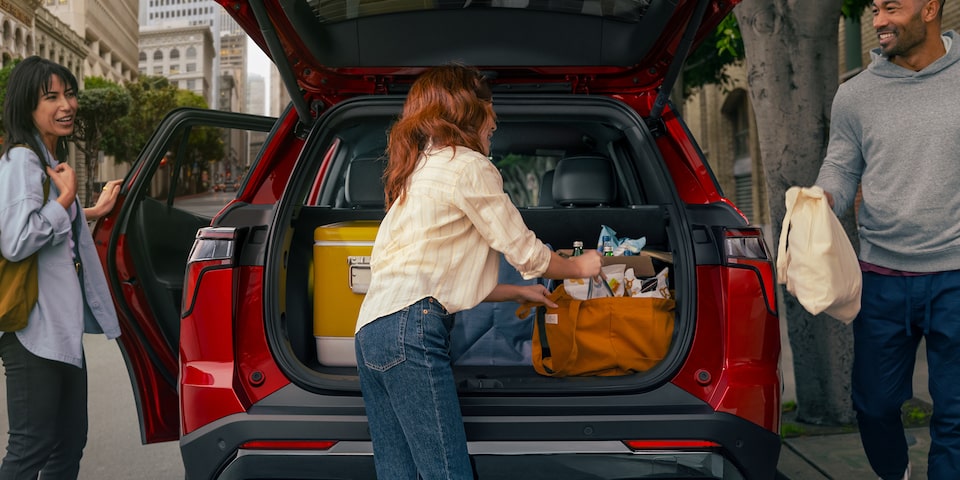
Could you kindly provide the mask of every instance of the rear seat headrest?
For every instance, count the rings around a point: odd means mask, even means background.
[[[352,208],[384,208],[385,198],[382,176],[386,165],[385,159],[378,157],[357,157],[349,163],[345,176],[345,200],[347,205]]]
[[[556,204],[564,206],[599,206],[612,204],[616,198],[616,185],[612,162],[607,157],[596,155],[580,155],[564,158],[559,161],[555,170],[552,187],[553,200]]]
[[[553,187],[553,181],[555,173],[555,170],[549,170],[542,175],[538,199],[538,206],[545,207],[551,207],[555,205],[554,199],[552,191]]]

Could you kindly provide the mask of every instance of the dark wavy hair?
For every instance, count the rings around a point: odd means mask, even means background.
[[[473,67],[457,64],[451,64],[431,68],[422,73],[412,85],[407,97],[401,116],[390,129],[387,148],[388,162],[384,175],[385,197],[387,209],[396,201],[402,202],[405,196],[407,180],[412,173],[422,153],[427,146],[435,147],[462,146],[485,153],[480,131],[489,117],[493,115],[491,91],[480,71]]]
[[[33,116],[41,97],[49,92],[54,75],[64,84],[72,88],[74,92],[78,92],[78,83],[76,77],[64,66],[37,56],[31,56],[20,61],[12,70],[7,83],[7,88],[3,111],[3,126],[5,131],[4,144],[4,154],[17,144],[27,144],[43,159],[42,154],[44,147],[36,137],[38,132]],[[52,152],[57,159],[63,160],[67,153],[66,139],[62,136],[58,141],[56,152]]]

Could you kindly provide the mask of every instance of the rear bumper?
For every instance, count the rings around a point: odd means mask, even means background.
[[[746,478],[730,461],[718,453],[689,451],[681,452],[591,453],[561,453],[569,450],[571,446],[546,441],[539,445],[540,453],[512,454],[471,454],[478,480],[500,479],[573,480],[668,478],[675,479],[718,479],[733,480]],[[260,479],[339,479],[376,480],[372,454],[331,453],[319,455],[295,451],[264,453],[254,453],[241,451],[217,478],[223,480]],[[510,448],[512,445],[471,444],[471,451],[477,448],[484,450]],[[579,445],[583,448],[602,450],[601,445]],[[543,447],[558,449],[555,453],[543,452]]]
[[[464,418],[470,448],[481,479],[502,478],[593,478],[685,478],[762,479],[775,478],[781,443],[779,435],[735,415],[715,412],[701,402],[699,406],[674,402],[649,402],[650,394],[618,397],[634,407],[608,415],[613,409],[594,406],[597,398],[567,399],[570,415],[558,415],[556,407],[543,415],[520,413],[506,404],[498,408],[499,415],[479,415],[477,407],[465,399]],[[375,478],[372,453],[360,398],[310,395],[316,404],[309,407],[296,392],[297,402],[282,401],[268,407],[260,406],[247,413],[228,416],[195,431],[180,440],[187,479],[288,479],[309,478],[352,479]],[[338,443],[325,450],[289,450],[246,448],[244,443],[251,441],[330,440]],[[679,449],[669,446],[672,440],[695,440],[711,442],[717,446]],[[632,451],[623,441],[645,441],[653,447]],[[660,389],[670,389],[674,401],[680,392],[667,384]]]

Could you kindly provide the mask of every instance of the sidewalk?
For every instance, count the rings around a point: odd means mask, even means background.
[[[839,427],[827,427],[796,423],[794,412],[784,412],[782,424],[803,432],[796,435],[790,434],[783,440],[778,467],[781,480],[872,479],[878,478],[872,471],[863,452],[860,438],[855,426]],[[931,400],[928,392],[926,356],[922,341],[917,358],[917,364],[914,376],[914,399],[910,401],[907,408],[906,430],[912,467],[910,480],[927,480],[927,454],[930,442],[929,432],[925,419],[910,423],[910,412],[930,412]],[[783,402],[796,401],[792,355],[787,336],[787,327],[781,320],[782,360],[784,387]]]

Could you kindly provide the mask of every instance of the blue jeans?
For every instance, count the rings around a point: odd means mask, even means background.
[[[901,405],[913,396],[912,381],[917,349],[921,338],[925,338],[929,373],[929,389],[934,406],[930,426],[931,442],[928,464],[928,478],[932,480],[960,479],[960,272],[955,271],[919,276],[902,277],[863,273],[862,309],[853,323],[854,338],[853,391],[852,399],[865,452],[874,471],[883,479],[901,479],[908,462],[907,447],[901,416]]]
[[[43,480],[75,480],[78,475],[81,457],[87,440],[88,423],[87,410],[87,369],[35,356],[23,347],[15,333],[4,333],[0,339],[0,347],[6,378],[9,436],[6,454],[0,465],[0,480],[36,479],[40,473]]]
[[[364,326],[356,335],[355,344],[360,381],[374,452],[374,460],[378,478],[396,480],[436,479],[465,480],[474,478],[469,457],[461,412],[449,354],[449,338],[455,318],[434,298],[425,298],[402,310],[380,318]]]

